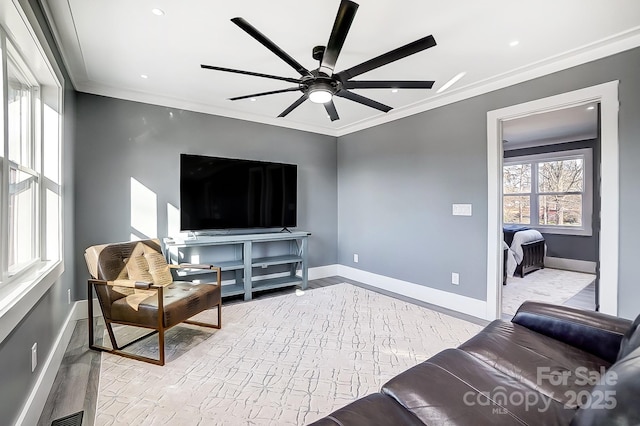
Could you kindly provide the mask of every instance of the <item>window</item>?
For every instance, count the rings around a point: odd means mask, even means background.
[[[13,288],[26,281],[27,274],[35,271],[33,277],[61,259],[60,222],[61,195],[60,178],[60,113],[62,101],[60,84],[45,63],[32,58],[30,62],[26,61],[17,44],[12,41],[2,27],[0,27],[0,52],[2,60],[0,70],[0,83],[2,132],[0,140],[0,289]],[[0,302],[4,301],[0,291]]]
[[[591,149],[580,149],[571,151],[557,152],[519,157],[505,158],[503,169],[503,223],[508,224],[518,224],[529,225],[543,232],[582,235],[591,235],[592,193],[592,156]]]

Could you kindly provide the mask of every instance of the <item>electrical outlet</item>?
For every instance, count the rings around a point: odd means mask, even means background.
[[[71,289],[68,289],[67,293],[68,303],[69,304],[71,304]]]
[[[37,364],[37,343],[34,343],[31,349],[31,364],[32,372],[34,372],[36,368]]]
[[[355,254],[354,253],[353,258],[354,263],[358,263],[359,262],[359,258],[358,254]]]
[[[451,283],[454,285],[459,285],[459,274],[454,272],[452,272],[451,277]]]

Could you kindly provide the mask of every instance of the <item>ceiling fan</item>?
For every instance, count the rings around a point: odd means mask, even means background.
[[[202,64],[201,68],[241,74],[273,79],[295,83],[296,86],[283,89],[229,98],[233,101],[286,92],[301,91],[302,95],[277,117],[284,117],[308,99],[313,103],[323,103],[332,122],[339,119],[333,100],[333,96],[338,96],[384,112],[391,111],[391,107],[350,91],[350,89],[430,89],[435,81],[377,80],[371,81],[351,80],[359,75],[437,45],[435,39],[430,35],[371,59],[348,69],[335,73],[334,68],[359,5],[348,0],[342,0],[327,45],[313,47],[312,57],[320,62],[319,68],[312,70],[308,70],[245,20],[239,17],[230,20],[275,54],[298,72],[301,78],[291,78]]]

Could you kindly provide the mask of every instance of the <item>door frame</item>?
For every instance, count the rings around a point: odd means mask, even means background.
[[[600,283],[599,300],[601,312],[613,315],[618,314],[619,220],[619,190],[618,89],[619,81],[615,80],[610,82],[487,112],[488,215],[487,272],[487,305],[486,318],[490,320],[501,317],[502,276],[503,259],[502,252],[502,172],[503,158],[502,135],[502,121],[519,118],[533,114],[556,110],[590,102],[599,102],[601,106],[601,175],[600,190],[601,196],[600,227]]]

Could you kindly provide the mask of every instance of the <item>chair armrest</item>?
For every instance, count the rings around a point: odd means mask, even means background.
[[[91,280],[93,284],[99,284],[111,286],[124,287],[138,289],[156,289],[160,286],[156,286],[153,282],[140,281],[124,279],[109,281],[97,280]]]
[[[615,363],[624,333],[631,327],[631,321],[602,313],[584,310],[557,305],[535,302],[526,302],[521,305],[512,321],[531,330],[563,342],[597,356],[611,363]]]

